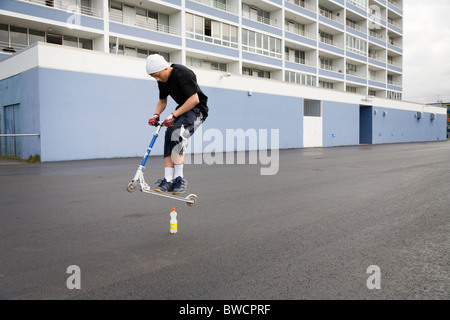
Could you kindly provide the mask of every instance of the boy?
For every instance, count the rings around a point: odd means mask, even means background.
[[[167,103],[167,98],[169,94],[178,105],[175,110],[164,121],[164,126],[167,127],[165,135],[164,152],[164,179],[160,180],[160,184],[153,190],[159,192],[173,192],[173,194],[180,194],[186,191],[187,183],[183,175],[184,155],[184,151],[187,145],[187,140],[204,121],[208,117],[207,97],[201,90],[197,83],[196,76],[191,70],[182,65],[176,64],[169,65],[161,55],[153,54],[148,56],[146,63],[146,72],[157,81],[159,90],[159,98],[154,115],[148,121],[149,125],[153,126],[157,126],[161,113],[165,110]]]

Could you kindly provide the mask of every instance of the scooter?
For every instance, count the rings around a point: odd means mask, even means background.
[[[144,171],[146,162],[150,154],[154,144],[156,140],[163,125],[163,121],[159,121],[149,146],[139,166],[133,179],[126,185],[126,190],[131,193],[137,190],[138,185],[142,192],[163,197],[175,200],[182,201],[186,202],[187,205],[191,207],[195,206],[197,199],[197,195],[191,194],[184,198],[179,196],[169,194],[157,192],[151,189],[149,185],[145,182],[144,175]]]

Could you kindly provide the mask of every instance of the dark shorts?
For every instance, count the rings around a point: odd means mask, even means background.
[[[186,112],[177,118],[175,122],[173,127],[166,127],[164,150],[164,157],[170,156],[173,152],[179,154],[183,154],[187,146],[188,139],[192,136],[196,129],[204,122],[204,118],[201,112],[196,108],[194,108]]]

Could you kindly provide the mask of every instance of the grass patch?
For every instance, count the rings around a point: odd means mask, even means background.
[[[26,160],[19,157],[14,156],[2,155],[0,157],[5,159],[9,159],[22,161],[32,163],[39,163],[41,162],[40,155],[36,154],[37,155],[31,156],[27,159]]]

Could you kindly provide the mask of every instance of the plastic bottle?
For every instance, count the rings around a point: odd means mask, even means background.
[[[176,213],[175,208],[172,208],[172,210],[170,214],[171,219],[170,220],[170,233],[177,233],[177,221],[176,216],[177,218],[177,211]]]

